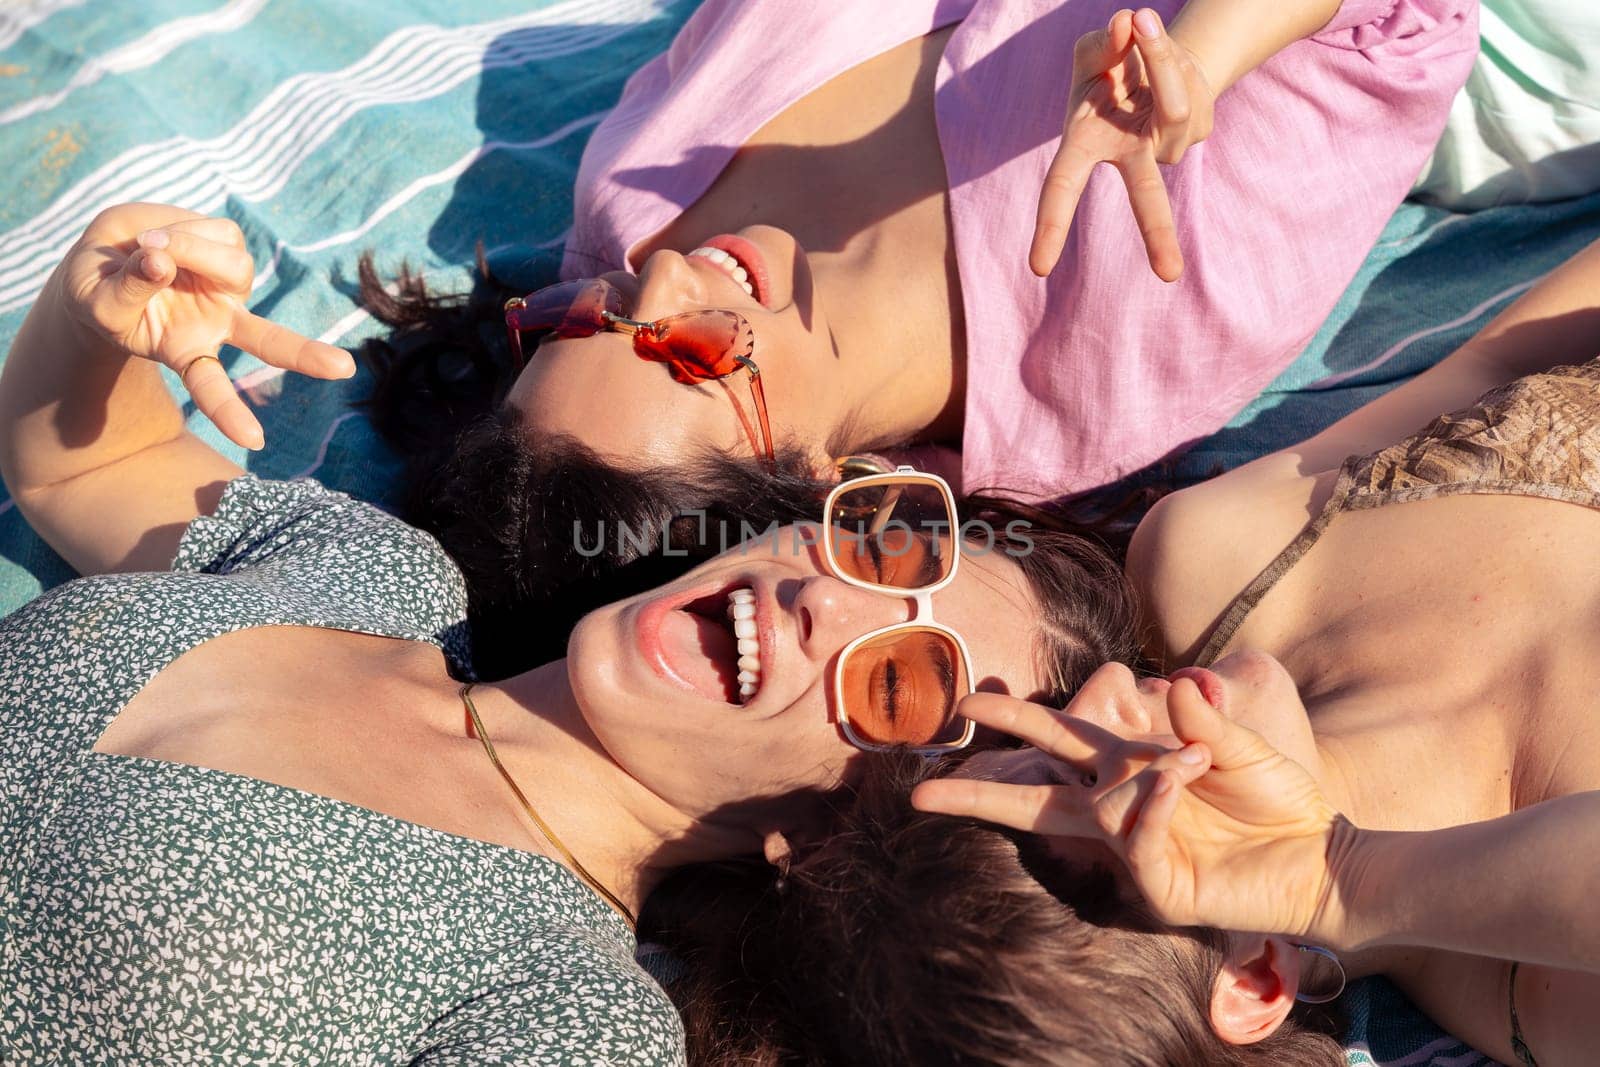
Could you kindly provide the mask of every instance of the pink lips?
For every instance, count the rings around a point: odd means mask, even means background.
[[[716,666],[705,653],[693,654],[694,643],[700,639],[699,623],[684,608],[695,601],[716,593],[716,586],[683,591],[675,595],[660,597],[643,605],[636,619],[636,635],[641,652],[654,673],[680,689],[714,700],[727,700],[726,687]]]
[[[751,588],[756,592],[758,633],[762,644],[765,681],[770,681],[779,660],[775,625],[767,598],[770,594],[748,580],[725,580],[657,598],[640,606],[634,622],[635,636],[641,653],[653,672],[674,687],[721,704],[741,705],[737,698],[737,643],[725,615],[727,597],[735,588]],[[764,685],[749,704],[760,701],[766,690]]]
[[[757,302],[766,307],[770,292],[770,278],[763,254],[754,243],[745,238],[730,234],[722,234],[701,242],[702,247],[718,249],[731,255],[745,268]]]

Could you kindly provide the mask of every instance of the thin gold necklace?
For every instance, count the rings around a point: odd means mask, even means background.
[[[604,884],[587,870],[561,841],[533,807],[499,758],[485,729],[471,696],[475,683],[466,683],[460,688],[459,694],[470,719],[471,725],[492,763],[511,790],[527,814],[543,835],[555,848],[571,869],[593,888],[617,911],[624,917],[631,928],[636,926],[635,915]]]

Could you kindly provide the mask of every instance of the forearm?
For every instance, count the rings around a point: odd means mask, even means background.
[[[1332,469],[1349,456],[1385,447],[1415,432],[1433,418],[1471,404],[1485,392],[1520,378],[1559,366],[1588,361],[1600,352],[1600,244],[1596,242],[1540,281],[1456,351],[1417,377],[1367,404],[1287,452],[1296,457],[1303,473]]]
[[[1341,6],[1339,0],[1190,0],[1170,26],[1170,35],[1191,52],[1197,60],[1214,95],[1219,96],[1238,79],[1287,46],[1324,28]]]
[[[57,280],[52,278],[22,325],[0,375],[0,470],[10,491],[26,509],[28,495],[58,485],[142,451],[175,440],[184,433],[183,416],[164,385],[157,364],[131,357],[71,322],[53,295]]]
[[[1600,974],[1600,911],[1593,906],[1600,882],[1600,790],[1553,799],[1495,820],[1426,832],[1358,832],[1334,853],[1330,902],[1311,936],[1345,949],[1404,944]]]

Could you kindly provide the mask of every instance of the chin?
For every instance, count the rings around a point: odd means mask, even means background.
[[[617,671],[624,653],[616,639],[618,621],[616,605],[608,605],[584,615],[574,627],[567,642],[566,670],[572,694],[581,708],[603,706],[624,696]]]

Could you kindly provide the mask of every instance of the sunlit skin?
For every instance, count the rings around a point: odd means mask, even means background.
[[[753,451],[725,388],[749,408],[748,388],[738,374],[721,382],[687,385],[674,381],[666,367],[638,359],[628,334],[609,332],[586,338],[545,338],[506,398],[540,431],[575,436],[607,460],[631,468],[671,465],[708,447],[741,456]],[[826,442],[837,426],[856,413],[833,347],[830,323],[816,301],[806,258],[786,232],[758,225],[738,234],[762,248],[770,281],[763,302],[744,292],[727,271],[703,258],[665,250],[653,254],[638,275],[618,271],[602,275],[624,295],[627,317],[646,321],[704,308],[734,310],[748,320],[756,338],[755,352],[777,441]],[[825,465],[824,448],[813,459]]]
[[[634,293],[644,319],[708,306],[738,310],[752,321],[776,437],[804,451],[819,477],[830,473],[832,455],[912,442],[959,445],[965,400],[966,327],[950,225],[947,180],[934,109],[935,74],[954,27],[946,27],[857,65],[805,96],[751,135],[705,193],[664,228],[627,251],[636,281],[620,271],[603,276]],[[1125,10],[1079,41],[1072,62],[1071,100],[1059,150],[1040,192],[1030,266],[1040,276],[1053,271],[1089,172],[1103,161],[1122,174],[1155,274],[1170,282],[1182,274],[1183,262],[1158,162],[1173,163],[1210,132],[1213,99],[1253,65],[1324,23],[1330,4],[1312,4],[1287,21],[1250,17],[1235,5],[1193,1],[1168,34],[1156,12]],[[534,431],[571,435],[628,470],[670,464],[711,447],[742,456],[750,450],[726,397],[714,386],[684,387],[630,356],[625,337],[604,336],[544,342],[508,397]],[[710,265],[683,256],[721,233],[747,237],[761,247],[773,290],[758,302]],[[1028,226],[1031,204],[1022,204],[1018,217]]]
[[[839,580],[824,566],[814,528],[786,528],[710,562],[659,590],[597,610],[580,623],[568,645],[571,688],[595,736],[619,765],[657,796],[699,799],[681,802],[702,814],[733,800],[802,788],[826,788],[841,782],[857,750],[845,740],[830,712],[829,689],[837,655],[851,641],[875,629],[909,620],[915,607],[910,599],[861,589]],[[1009,620],[1031,617],[1034,604],[1014,560],[999,551],[967,555],[953,583],[931,596],[938,621],[968,638],[977,690],[1041,695],[1050,685],[1033,641],[1017,641]],[[723,624],[694,615],[695,603],[709,597],[715,603],[734,587],[750,587],[755,594],[763,666],[760,690],[744,707],[729,703],[725,677],[707,657],[707,631]],[[718,795],[706,796],[709,768]]]
[[[1381,971],[1442,1027],[1501,1062],[1514,1062],[1507,1008],[1513,985],[1524,1038],[1543,1065],[1588,1064],[1600,1033],[1591,1008],[1600,994],[1600,927],[1591,920],[1600,807],[1600,726],[1594,713],[1600,572],[1594,552],[1600,509],[1526,494],[1460,493],[1343,511],[1241,619],[1209,672],[1185,667],[1162,679],[1136,680],[1125,667],[1103,667],[1075,698],[1066,716],[983,695],[961,706],[978,722],[1034,740],[1039,750],[975,757],[967,780],[924,784],[913,797],[918,805],[970,816],[984,806],[997,821],[1027,829],[1060,816],[1054,849],[1074,862],[1110,866],[1168,922],[1307,932],[1340,949],[1351,975]],[[1232,604],[1326,507],[1347,457],[1369,456],[1515,380],[1591,361],[1600,331],[1600,242],[1555,270],[1437,366],[1300,444],[1163,499],[1141,523],[1128,553],[1128,573],[1148,614],[1147,654],[1174,667],[1201,658]],[[1586,408],[1541,448],[1563,446],[1572,462],[1587,461],[1594,431]],[[1291,991],[1290,972],[1254,944],[1244,951]]]

